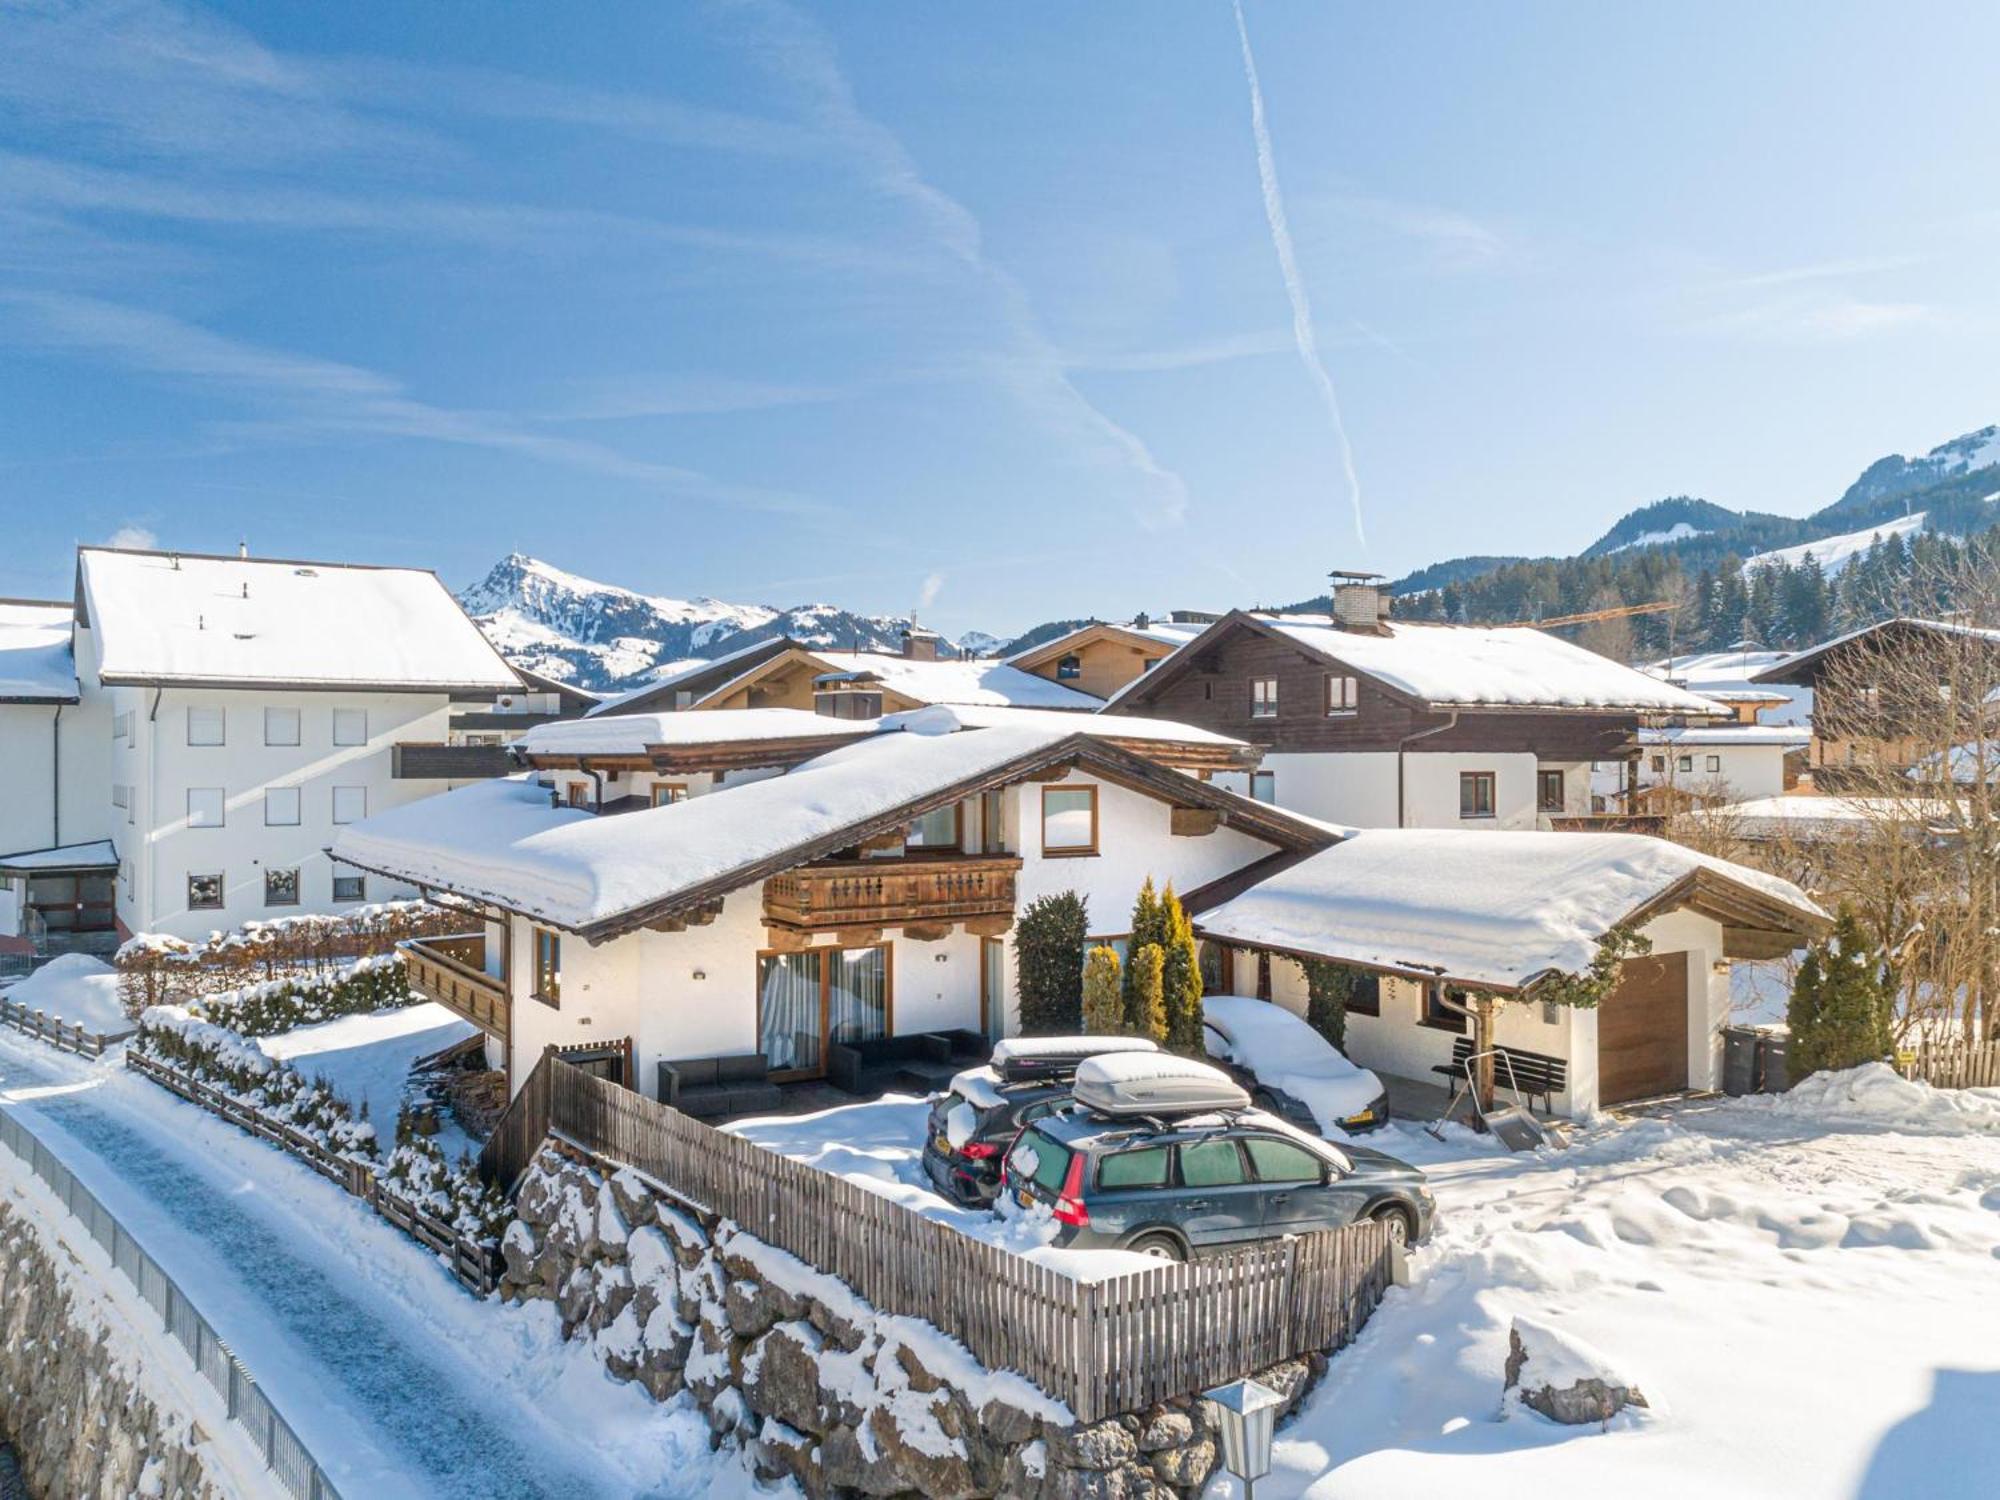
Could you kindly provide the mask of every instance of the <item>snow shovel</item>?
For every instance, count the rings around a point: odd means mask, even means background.
[[[1442,1126],[1451,1116],[1462,1099],[1469,1100],[1477,1127],[1490,1133],[1511,1151],[1532,1150],[1545,1145],[1565,1146],[1567,1138],[1537,1119],[1525,1105],[1519,1102],[1520,1093],[1510,1056],[1501,1048],[1469,1056],[1462,1063],[1463,1082],[1458,1083],[1443,1115],[1426,1131],[1442,1141]],[[1484,1111],[1479,1107],[1475,1068],[1480,1059],[1489,1056],[1506,1066],[1508,1088],[1515,1096],[1517,1103]]]

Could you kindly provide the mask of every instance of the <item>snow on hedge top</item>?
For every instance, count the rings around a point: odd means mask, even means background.
[[[837,735],[864,736],[877,731],[876,722],[843,720],[799,709],[762,708],[754,709],[638,713],[598,716],[541,724],[528,731],[519,742],[524,753],[558,755],[597,754],[642,755],[650,744],[685,746],[752,740],[821,739]]]
[[[131,1029],[120,998],[118,972],[109,964],[86,954],[66,954],[55,959],[4,992],[6,1000],[99,1035],[127,1032]]]
[[[498,905],[576,930],[720,881],[823,836],[833,835],[1071,737],[1049,729],[1006,728],[967,733],[880,733],[820,756],[789,773],[660,807],[609,816],[549,807],[549,792],[520,777],[496,780],[433,796],[336,830],[333,858]]]
[[[76,701],[78,694],[71,644],[72,608],[66,604],[0,603],[0,700]]]
[[[100,677],[107,682],[202,682],[408,689],[420,688],[518,691],[522,683],[432,572],[414,569],[85,549],[78,555],[88,623],[97,638]]]
[[[1204,935],[1388,970],[1504,989],[1517,989],[1549,971],[1580,972],[1591,962],[1603,935],[1698,869],[1716,874],[1797,912],[1803,922],[1825,914],[1792,883],[1649,836],[1620,833],[1368,829],[1306,859],[1199,917],[1196,924]]]
[[[1090,711],[1101,707],[1103,700],[996,660],[921,660],[883,653],[854,653],[822,651],[812,654],[828,665],[830,675],[863,674],[878,680],[885,688],[922,704],[1009,706]]]
[[[1713,715],[1720,711],[1713,702],[1536,629],[1524,627],[1474,627],[1384,621],[1385,634],[1346,630],[1293,617],[1273,617],[1267,623],[1292,640],[1424,702],[1446,706],[1632,710]]]

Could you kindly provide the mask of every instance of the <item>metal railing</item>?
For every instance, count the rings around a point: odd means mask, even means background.
[[[0,1144],[29,1165],[109,1255],[112,1262],[159,1315],[165,1328],[182,1346],[199,1371],[223,1398],[229,1417],[243,1429],[286,1493],[300,1500],[340,1500],[335,1486],[246,1368],[172,1278],[88,1188],[13,1114],[0,1110]]]

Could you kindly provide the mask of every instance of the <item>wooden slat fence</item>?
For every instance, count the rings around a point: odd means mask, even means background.
[[[545,1056],[523,1088],[547,1091],[521,1112],[525,1120],[544,1109],[551,1134],[607,1162],[630,1166],[687,1201],[845,1282],[880,1311],[923,1319],[959,1340],[989,1368],[1015,1370],[1089,1422],[1237,1378],[1295,1355],[1338,1348],[1352,1340],[1390,1282],[1393,1256],[1386,1226],[1374,1223],[1298,1236],[1094,1283],[1080,1282],[905,1208],[888,1198],[689,1118],[677,1111]]]
[[[1921,1043],[1913,1052],[1899,1056],[1900,1069],[1906,1076],[1943,1088],[2000,1087],[2000,1039],[1978,1042],[1953,1039]]]
[[[458,1233],[454,1227],[380,1182],[370,1166],[333,1153],[308,1135],[144,1053],[127,1050],[127,1065],[180,1097],[280,1147],[353,1196],[361,1199],[384,1218],[441,1256],[457,1280],[475,1295],[486,1296],[497,1286],[498,1270],[495,1255],[486,1247]]]
[[[91,1057],[98,1057],[109,1047],[135,1034],[133,1028],[106,1034],[92,1033],[79,1025],[61,1021],[42,1012],[0,997],[0,1023],[49,1043],[61,1049]]]

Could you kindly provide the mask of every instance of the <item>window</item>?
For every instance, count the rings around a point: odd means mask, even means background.
[[[1071,653],[1063,656],[1057,662],[1056,673],[1057,679],[1065,681],[1078,679],[1081,674],[1081,661],[1078,655]]]
[[[300,710],[296,708],[267,707],[264,711],[264,745],[275,747],[295,747],[301,744],[301,721]]]
[[[1351,977],[1351,985],[1345,1006],[1347,1014],[1379,1017],[1381,1013],[1381,977],[1377,974],[1354,971]]]
[[[129,807],[130,798],[128,789],[122,785],[114,785],[111,790],[111,800],[114,807],[124,809]]]
[[[568,782],[565,792],[565,799],[568,806],[574,808],[588,808],[590,804],[590,783],[582,780]]]
[[[354,823],[367,818],[367,791],[365,787],[337,786],[332,789],[332,822],[337,825]]]
[[[674,695],[674,709],[681,710],[690,707],[694,700],[694,692],[690,689],[676,689]]]
[[[959,805],[953,804],[923,815],[908,826],[905,835],[905,847],[911,849],[955,849],[960,848]]]
[[[334,708],[333,713],[333,744],[337,746],[355,746],[364,745],[368,742],[367,710],[358,708]]]
[[[881,718],[883,709],[882,693],[878,692],[860,692],[844,691],[819,693],[815,697],[815,712],[823,716],[852,720],[864,720]]]
[[[219,707],[190,707],[187,711],[187,743],[191,746],[222,746],[225,742],[225,711]]]
[[[1656,754],[1651,757],[1651,770],[1657,774],[1665,774],[1665,756]]]
[[[1559,813],[1565,808],[1565,778],[1564,771],[1543,769],[1537,772],[1538,807],[1541,811]]]
[[[1087,937],[1085,941],[1085,955],[1092,949],[1101,946],[1109,948],[1118,956],[1121,976],[1123,974],[1129,956],[1130,942],[1130,934]]]
[[[1706,769],[1709,773],[1718,773],[1722,770],[1720,754],[1713,754],[1705,757]]]
[[[134,720],[133,711],[129,710],[114,716],[113,727],[113,741],[128,740],[132,738]]]
[[[1240,1152],[1234,1140],[1225,1139],[1200,1142],[1179,1147],[1179,1161],[1182,1184],[1188,1187],[1217,1187],[1239,1185],[1247,1180]]]
[[[332,875],[332,900],[340,904],[366,901],[366,877],[361,874],[343,874],[337,871]]]
[[[560,939],[556,933],[536,926],[532,931],[533,951],[533,996],[551,1005],[558,1005],[560,996]]]
[[[1676,771],[1682,773],[1690,773],[1693,768],[1692,755],[1683,755],[1676,758]]]
[[[191,874],[187,878],[187,905],[190,910],[219,909],[224,906],[224,877],[221,873]]]
[[[1425,985],[1424,996],[1424,1011],[1421,1023],[1425,1026],[1461,1034],[1465,1033],[1469,1020],[1463,1012],[1445,1003],[1445,988],[1435,983]],[[1448,995],[1460,1005],[1464,1004],[1465,992],[1451,988]]]
[[[1045,856],[1095,855],[1098,845],[1097,787],[1067,787],[1045,786],[1043,790],[1042,826],[1042,848]]]
[[[1326,712],[1329,717],[1355,713],[1357,706],[1357,681],[1354,677],[1329,674],[1326,678]]]
[[[1160,1188],[1167,1184],[1170,1153],[1168,1147],[1151,1147],[1109,1154],[1101,1161],[1098,1171],[1098,1187],[1106,1190]]]
[[[651,787],[651,804],[655,807],[686,801],[689,795],[687,785],[680,783],[656,783]]]
[[[298,826],[301,821],[301,793],[298,787],[273,787],[266,790],[264,802],[264,822],[267,827]]]
[[[1265,1183],[1316,1183],[1322,1180],[1322,1161],[1315,1153],[1295,1143],[1274,1137],[1250,1136],[1243,1143],[1258,1181]]]
[[[223,827],[225,820],[225,794],[223,788],[190,788],[187,792],[187,823],[192,828]]]
[[[299,904],[299,871],[295,868],[285,869],[266,869],[264,876],[264,903],[267,907],[276,906],[295,906]]]
[[[1253,800],[1275,805],[1275,772],[1260,769],[1250,775],[1249,794]]]
[[[979,800],[981,845],[984,853],[1005,853],[1003,793],[997,791],[981,792]]]
[[[1460,818],[1489,818],[1495,816],[1495,772],[1462,772],[1459,777],[1460,791]]]
[[[1278,713],[1278,679],[1271,677],[1253,679],[1251,683],[1251,702],[1250,713],[1252,718],[1275,718]]]

